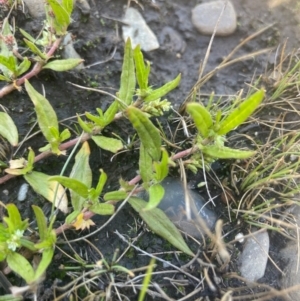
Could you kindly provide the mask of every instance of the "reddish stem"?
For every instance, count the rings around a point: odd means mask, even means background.
[[[22,77],[16,80],[15,82],[5,86],[0,90],[0,98],[1,98],[8,94],[17,89],[17,87],[22,85],[25,81],[27,78],[27,80],[38,74],[42,69],[45,63],[44,61],[39,61],[38,63],[37,61],[31,71],[26,74]],[[48,59],[51,58],[59,46],[61,42],[62,38],[60,38],[55,41],[46,55]]]

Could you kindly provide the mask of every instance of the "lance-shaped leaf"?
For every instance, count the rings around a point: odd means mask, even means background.
[[[139,46],[138,44],[134,50],[134,57],[136,73],[137,81],[139,86],[141,90],[146,90],[148,87],[148,79],[150,71],[150,63],[147,63],[147,67],[145,64],[142,52],[141,53],[140,45]]]
[[[164,196],[165,192],[165,191],[162,185],[158,184],[153,184],[155,185],[150,186],[149,191],[149,200],[146,207],[145,206],[144,210],[151,210],[157,207],[160,202]]]
[[[17,67],[17,61],[15,57],[11,55],[7,56],[3,55],[0,55],[0,65],[3,65],[3,66],[9,70],[14,74],[16,73]],[[0,70],[1,70],[1,66],[0,66]]]
[[[30,49],[33,53],[37,55],[44,60],[48,59],[47,58],[46,54],[45,54],[33,43],[35,42],[27,39],[24,39],[24,41],[26,44]],[[24,35],[23,31],[22,34]]]
[[[10,252],[12,253],[9,253],[6,259],[7,263],[11,270],[18,274],[20,276],[25,280],[27,284],[33,282],[35,273],[31,265],[27,259],[18,253],[14,252]]]
[[[156,100],[162,97],[174,89],[179,85],[181,78],[181,74],[179,74],[175,79],[167,83],[161,87],[155,90],[151,91],[151,93],[145,98],[144,99],[145,102],[148,102]]]
[[[86,185],[86,187],[90,188],[92,184],[92,172],[89,163],[90,150],[88,142],[84,142],[80,150],[76,155],[75,158],[75,162],[72,168],[72,170],[69,177],[77,180]],[[82,210],[84,202],[85,202],[86,198],[83,197],[78,194],[73,190],[71,190],[71,200],[73,208],[74,211],[78,210],[78,211]]]
[[[103,215],[112,215],[114,213],[115,209],[113,205],[112,204],[100,203],[98,202],[89,207],[89,210],[94,213],[96,214]]]
[[[37,206],[33,205],[32,206],[36,219],[37,224],[40,238],[41,242],[42,241],[46,239],[48,235],[47,220],[41,208]]]
[[[201,147],[201,151],[205,154],[210,156],[211,157],[222,159],[245,159],[250,157],[254,155],[256,151],[250,151],[238,150],[230,148],[224,146],[220,147],[216,145],[212,145],[208,146]]]
[[[17,66],[16,73],[17,77],[18,76],[26,72],[30,68],[31,64],[31,63],[26,56],[21,63],[21,64]]]
[[[28,221],[26,220],[23,221],[21,217],[20,213],[16,205],[12,204],[8,204],[6,207],[8,213],[8,217],[3,217],[3,219],[7,225],[8,227],[9,233],[12,234],[16,232],[18,230],[26,230],[28,226]]]
[[[71,14],[73,10],[74,2],[75,4],[74,0],[62,0],[62,5],[69,15],[71,15]]]
[[[9,141],[9,143],[13,146],[17,146],[18,142],[18,131],[16,126],[12,119],[8,114],[4,112],[0,112],[0,135]]]
[[[81,128],[82,128],[84,132],[91,134],[93,132],[92,128],[93,130],[93,124],[84,122],[78,114],[77,113],[78,122]]]
[[[139,169],[141,177],[144,183],[144,187],[147,188],[148,184],[154,177],[153,171],[152,168],[152,163],[153,161],[147,150],[145,148],[143,144],[143,143],[140,144],[139,161]]]
[[[105,150],[109,151],[113,153],[117,153],[119,151],[123,149],[123,145],[121,141],[119,139],[111,138],[103,136],[92,136],[92,140],[101,148]]]
[[[28,81],[29,80],[25,80],[25,86],[26,90],[30,97],[30,98],[34,105],[37,116],[38,123],[41,130],[44,136],[47,140],[49,144],[53,137],[51,132],[51,128],[55,128],[58,132],[58,123],[56,114],[48,100],[42,95],[36,91]]]
[[[88,198],[89,194],[89,188],[83,183],[78,180],[71,178],[63,176],[52,176],[48,178],[49,183],[50,182],[55,181],[72,190],[82,197],[86,199]]]
[[[106,126],[111,123],[114,119],[116,114],[117,113],[119,108],[119,104],[118,101],[115,100],[104,113],[105,125]]]
[[[220,122],[219,127],[218,131],[217,129],[217,134],[221,135],[225,135],[236,127],[244,122],[257,108],[260,104],[264,98],[264,90],[261,89],[250,96],[235,109],[226,118]]]
[[[52,61],[43,66],[43,69],[51,69],[51,70],[60,72],[72,70],[73,69],[84,61],[83,59],[73,58],[68,58],[70,59],[54,60]]]
[[[113,191],[106,193],[103,197],[104,200],[107,201],[116,201],[123,200],[127,197],[128,193],[124,191],[120,190],[116,191]]]
[[[34,171],[23,176],[27,182],[28,182],[35,192],[41,195],[51,202],[54,202],[55,207],[59,208],[62,212],[67,213],[68,211],[68,201],[67,196],[63,187],[55,181],[49,181],[50,176],[40,172]]]
[[[203,138],[207,138],[209,133],[209,129],[211,128],[213,123],[211,115],[206,108],[198,103],[189,103],[186,108],[187,111],[191,116],[194,122],[197,129]]]
[[[102,192],[102,191],[107,180],[107,175],[101,168],[100,171],[100,176],[98,182],[98,183],[95,190],[97,195],[95,196],[98,198]]]
[[[161,162],[153,162],[153,164],[155,171],[156,172],[155,177],[158,182],[161,182],[166,177],[167,177],[169,169],[169,159],[167,151],[164,148],[162,151],[162,157]]]
[[[127,114],[130,121],[137,132],[140,139],[145,149],[152,158],[153,160],[158,161],[160,158],[161,152],[160,147],[161,149],[161,139],[160,134],[157,128],[153,124],[150,120],[142,111],[137,108],[130,106],[127,110]]]
[[[62,6],[66,4],[64,0],[61,4],[59,0],[47,0],[47,1],[50,5],[52,12],[50,13],[50,10],[46,4],[46,9],[48,9],[47,14],[48,16],[51,15],[51,16],[47,18],[49,19],[51,18],[51,19],[57,35],[64,35],[66,32],[68,26],[69,26],[71,19],[71,14],[68,7],[66,7]],[[54,13],[54,18],[50,17],[53,16]]]
[[[53,247],[51,248],[47,248],[42,251],[42,258],[38,265],[38,266],[35,271],[34,279],[32,280],[37,281],[41,280],[41,279],[45,273],[48,267],[51,263],[53,258],[54,253],[54,249]]]
[[[134,94],[136,82],[134,66],[133,52],[130,39],[128,37],[125,47],[124,59],[122,68],[121,79],[119,94],[119,98],[127,105],[130,105],[132,101],[132,98]]]
[[[147,224],[150,229],[155,233],[165,239],[178,249],[191,256],[194,256],[193,252],[189,248],[182,237],[179,231],[166,215],[161,209],[157,208],[147,211],[144,210],[148,203],[138,198],[132,197],[128,201],[133,208],[138,212],[141,217]]]

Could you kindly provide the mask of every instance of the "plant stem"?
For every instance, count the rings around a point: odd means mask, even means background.
[[[43,68],[46,62],[44,61],[37,61],[31,71],[26,74],[22,77],[16,80],[15,82],[5,86],[0,90],[0,98],[1,98],[15,90],[25,82],[25,79],[29,79],[38,74]],[[51,58],[59,46],[61,42],[62,38],[60,38],[55,41],[46,55],[49,58]]]
[[[78,137],[61,144],[59,148],[61,151],[66,150],[75,145],[78,141],[79,138],[80,140],[80,137]],[[34,161],[35,163],[39,161],[48,157],[53,154],[51,151],[45,151],[36,156]],[[8,174],[0,178],[0,185],[11,179],[15,177],[17,175],[15,175]],[[82,136],[81,141],[82,142],[89,140],[91,136],[87,133]]]

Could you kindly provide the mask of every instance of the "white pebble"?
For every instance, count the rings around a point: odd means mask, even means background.
[[[29,186],[27,183],[25,183],[21,185],[18,193],[18,201],[24,201],[26,199]]]
[[[235,236],[235,240],[236,240],[241,243],[245,242],[244,241],[244,237],[243,233],[239,233]]]

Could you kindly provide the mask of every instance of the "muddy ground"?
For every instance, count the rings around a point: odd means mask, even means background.
[[[110,97],[94,92],[89,92],[73,87],[69,82],[103,89],[113,93],[119,88],[124,43],[121,38],[121,23],[114,20],[121,20],[127,1],[94,1],[90,15],[83,15],[77,8],[73,14],[74,22],[69,29],[75,38],[74,46],[87,65],[100,61],[106,62],[79,72],[59,73],[44,71],[30,81],[39,92],[44,87],[47,99],[51,102],[60,120],[73,116],[77,113],[94,112],[97,107],[105,109],[111,101]],[[221,95],[233,95],[251,83],[254,75],[267,74],[265,70],[271,69],[275,61],[276,47],[287,41],[287,50],[300,47],[300,13],[297,1],[292,1],[270,8],[267,1],[232,0],[238,14],[238,27],[235,33],[228,37],[215,37],[205,72],[209,71],[216,67],[227,54],[244,39],[265,26],[273,24],[267,31],[252,40],[238,51],[237,56],[251,53],[265,48],[275,47],[273,51],[268,54],[235,64],[218,73],[201,90],[202,95],[213,93]],[[198,78],[199,64],[203,61],[210,37],[199,34],[191,23],[191,9],[200,1],[156,1],[156,6],[150,1],[140,1],[144,8],[143,16],[160,41],[161,48],[143,55],[152,63],[150,84],[158,86],[174,78],[181,72],[182,78],[181,86],[167,96],[175,108],[179,108]],[[131,238],[140,235],[137,245],[142,249],[150,253],[160,253],[161,257],[179,266],[188,262],[188,258],[184,256],[177,257],[167,252],[175,249],[148,231],[134,211],[126,206],[109,225],[90,239],[110,263],[113,254],[118,248],[121,254],[127,246],[113,232],[117,230]],[[96,179],[99,174],[99,169],[103,168],[108,175],[108,188],[117,188],[119,175],[129,181],[137,172],[137,151],[132,150],[117,156],[114,160],[110,161],[111,155],[98,149],[91,143],[92,152],[91,165]],[[34,110],[28,97],[24,91],[14,92],[0,100],[0,104],[6,107],[17,124],[21,139],[25,136],[35,121]],[[58,249],[54,264],[49,270],[38,300],[55,300],[51,292],[54,282],[59,286],[65,285],[80,274],[68,274],[57,269],[61,264],[72,265],[72,261]],[[178,300],[196,289],[194,280],[179,273],[171,272],[153,278],[174,300]],[[24,180],[18,177],[0,186],[0,200],[5,203],[16,202],[18,189]],[[149,258],[132,249],[118,263],[130,269],[146,266],[149,262]],[[211,183],[210,189],[217,205],[217,215],[225,221],[225,231],[237,230],[236,220],[229,225],[227,210],[219,197],[220,191]],[[53,157],[36,164],[35,169],[49,174],[58,174],[66,159]],[[38,204],[48,210],[44,200],[29,190],[29,195],[24,203],[17,203],[23,216],[32,217],[31,204]],[[81,241],[71,245],[88,263],[101,259],[86,242]],[[39,24],[20,12],[17,16],[17,25],[34,35],[40,30]],[[278,288],[279,271],[269,263],[265,276],[259,282]],[[278,251],[286,242],[271,233],[271,244],[270,255],[281,268],[284,263],[277,257]],[[220,297],[218,291],[213,292],[205,284],[205,289],[194,296],[184,300],[216,300]],[[121,121],[112,125],[109,131],[117,132],[126,140],[133,132],[125,121]],[[39,133],[24,144],[17,154],[21,157],[29,145],[36,150],[46,142]],[[105,290],[111,281],[106,274],[95,281],[93,290]],[[137,300],[137,295],[132,288],[119,288],[121,294],[128,297],[120,300]],[[224,279],[218,286],[223,289],[229,286],[244,286],[242,282]],[[195,176],[188,172],[188,179],[193,185],[204,179],[201,173]],[[90,233],[86,231],[80,234],[70,231],[66,235],[70,240]],[[221,180],[226,172],[226,163],[224,168],[215,167],[215,171]],[[191,265],[188,270],[192,274],[200,278],[197,265]],[[10,274],[9,279],[14,285],[23,285],[19,279]],[[115,282],[124,283],[127,278],[122,275],[116,275]],[[174,283],[164,277],[177,278],[178,282],[188,284],[173,286]],[[174,29],[178,36],[166,35],[168,26]],[[236,263],[233,261],[226,272],[236,272]],[[107,218],[100,217],[93,219],[100,226]],[[61,249],[73,253],[66,244],[57,244]],[[76,118],[63,122],[73,128]],[[195,251],[199,247],[189,238],[189,243]],[[245,289],[243,293],[253,294],[255,290]],[[198,190],[201,194],[206,196],[205,189]],[[167,270],[160,263],[158,270]],[[113,293],[110,300],[119,300]],[[178,177],[178,171],[174,170],[173,175]],[[83,290],[76,292],[84,297]],[[233,231],[228,241],[237,233]],[[132,1],[131,6],[140,7]],[[8,159],[14,150],[7,153]],[[224,271],[217,275],[222,278]],[[0,287],[0,295],[5,292]],[[113,58],[107,60],[114,53]],[[153,300],[148,296],[146,300]],[[158,297],[154,300],[162,300]]]

